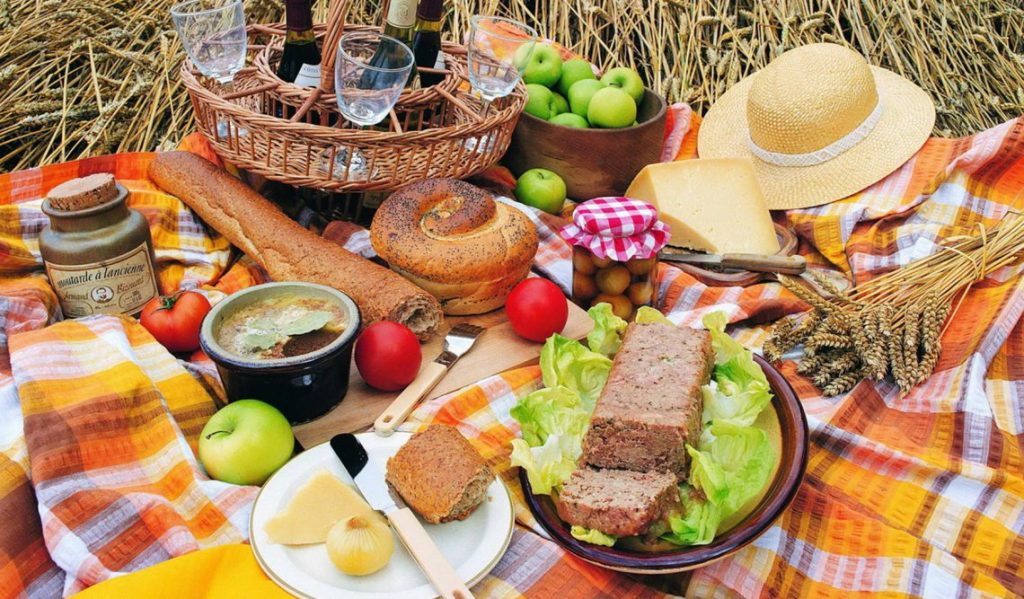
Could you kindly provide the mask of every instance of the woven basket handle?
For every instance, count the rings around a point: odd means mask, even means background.
[[[330,0],[327,22],[327,30],[322,44],[320,89],[325,93],[330,94],[334,92],[334,70],[337,53],[337,49],[344,31],[349,5],[348,0]]]

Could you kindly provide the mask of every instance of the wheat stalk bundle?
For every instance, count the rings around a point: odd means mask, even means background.
[[[937,134],[967,135],[1024,113],[1024,6],[1017,0],[799,0],[788,2],[756,2],[721,0],[450,0],[446,32],[461,37],[472,14],[502,14],[535,24],[544,36],[558,41],[602,67],[623,65],[639,69],[646,81],[673,101],[690,102],[700,113],[738,79],[758,69],[789,48],[821,40],[848,44],[875,63],[907,77],[928,90],[938,106]],[[187,96],[176,74],[183,55],[168,14],[175,0],[0,0],[0,171],[10,171],[97,154],[170,148],[194,128]],[[250,23],[281,21],[282,0],[245,0],[246,16]],[[381,23],[380,0],[351,0],[350,22]],[[317,2],[317,21],[326,16],[326,2]]]
[[[933,254],[863,283],[848,292],[837,287],[831,280],[816,272],[809,273],[822,290],[805,286],[798,278],[779,276],[781,283],[812,308],[809,313],[788,317],[776,323],[764,345],[764,356],[777,362],[784,353],[802,344],[804,351],[797,367],[798,372],[809,376],[826,396],[844,393],[865,378],[881,380],[890,373],[902,392],[906,392],[932,374],[939,356],[943,326],[954,313],[972,285],[994,271],[1019,262],[1024,255],[1024,215],[1011,213],[990,230],[979,223],[978,234],[951,238]]]

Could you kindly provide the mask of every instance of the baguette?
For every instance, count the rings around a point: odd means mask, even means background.
[[[421,339],[427,339],[438,330],[443,318],[440,306],[434,297],[392,271],[354,254],[306,229],[288,217],[272,203],[237,179],[200,156],[187,152],[176,151],[159,154],[150,165],[148,172],[150,179],[168,193],[177,197],[193,210],[211,227],[226,237],[230,242],[259,263],[275,280],[319,283],[335,288],[350,296],[359,306],[364,324],[388,319],[407,326]]]

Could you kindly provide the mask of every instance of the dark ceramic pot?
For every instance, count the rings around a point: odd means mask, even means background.
[[[630,551],[619,547],[605,547],[583,542],[571,537],[570,526],[560,519],[550,496],[533,494],[525,470],[520,469],[520,478],[528,505],[534,515],[556,543],[583,560],[614,570],[645,574],[659,574],[681,572],[709,564],[733,553],[750,543],[767,530],[789,506],[797,492],[805,471],[807,460],[808,426],[801,404],[792,388],[780,372],[759,356],[754,355],[755,362],[763,369],[773,394],[772,407],[778,422],[769,435],[776,438],[780,449],[778,468],[756,507],[742,520],[725,530],[721,530],[710,544],[655,552]]]
[[[360,327],[360,316],[356,304],[346,295],[330,287],[306,283],[287,283],[283,282],[259,285],[235,293],[216,305],[204,319],[200,337],[201,347],[216,364],[229,401],[244,399],[260,399],[278,408],[292,424],[307,422],[322,416],[338,405],[347,393],[353,345]],[[346,330],[330,344],[312,352],[287,358],[261,360],[242,357],[228,351],[217,342],[217,334],[223,321],[236,311],[258,301],[279,295],[298,295],[330,301],[341,307],[347,318]]]

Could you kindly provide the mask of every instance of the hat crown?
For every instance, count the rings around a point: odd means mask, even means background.
[[[840,45],[823,43],[804,46],[784,53],[757,74],[751,86],[747,103],[747,116],[751,141],[764,150],[782,154],[805,154],[823,149],[843,138],[862,125],[878,105],[878,94],[872,70],[862,56]]]

